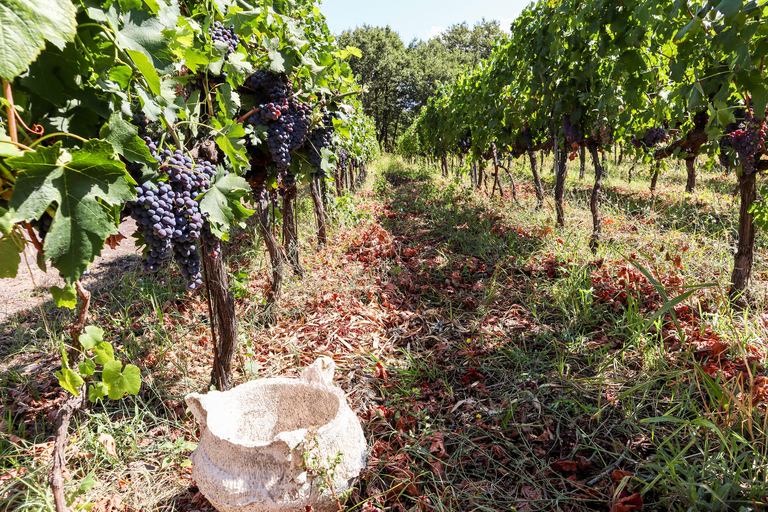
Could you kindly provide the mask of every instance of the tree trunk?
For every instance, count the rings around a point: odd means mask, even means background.
[[[657,182],[659,175],[660,168],[660,164],[657,160],[655,167],[650,186],[650,190],[651,192],[655,192],[657,186]]]
[[[623,160],[624,153],[623,150],[623,146],[619,148],[619,154],[617,166],[620,166]]]
[[[323,175],[318,177],[319,181],[319,186],[321,194],[323,207],[323,211],[327,210],[329,201],[328,200],[328,193],[326,183],[326,177],[327,176]]]
[[[318,174],[313,174],[310,184],[310,191],[313,203],[317,226],[317,231],[318,247],[324,247],[327,243],[325,211],[321,196],[320,187],[320,178]]]
[[[63,474],[66,464],[65,453],[69,438],[68,433],[68,428],[72,418],[76,412],[83,408],[86,402],[86,386],[82,385],[79,390],[79,395],[69,397],[62,405],[56,414],[56,430],[54,438],[53,464],[49,474],[49,484],[53,493],[56,512],[68,512],[63,486],[64,482]],[[76,367],[83,358],[83,349],[80,339],[90,315],[89,310],[91,298],[91,294],[79,280],[73,284],[80,299],[80,304],[77,318],[69,329],[72,340],[71,347],[68,351],[67,360],[70,366]]]
[[[557,215],[557,223],[561,226],[565,227],[564,210],[564,199],[565,183],[567,176],[567,153],[564,151],[556,151],[557,158],[556,159],[557,168],[555,190],[555,203]]]
[[[692,156],[685,159],[687,174],[687,179],[685,191],[691,194],[695,192],[696,180],[696,167],[695,169],[696,156]]]
[[[287,260],[291,267],[298,276],[303,277],[304,271],[301,265],[299,255],[299,244],[295,214],[295,200],[297,191],[295,183],[286,190],[283,199],[282,211],[283,219],[283,237],[285,245]]]
[[[478,181],[477,188],[478,190],[482,190],[484,183],[485,179],[485,175],[484,171],[485,167],[485,163],[483,159],[481,158],[478,162]]]
[[[596,145],[591,145],[589,149],[594,164],[595,172],[595,181],[590,200],[590,208],[593,220],[593,232],[590,239],[589,246],[593,253],[598,250],[601,233],[601,218],[599,210],[599,202],[602,189],[603,170],[598,153]]]
[[[580,167],[579,181],[583,181],[585,177],[585,164],[586,158],[584,145],[580,143],[579,147]]]
[[[743,295],[747,288],[751,273],[753,262],[755,235],[756,230],[753,215],[749,210],[756,198],[756,173],[746,174],[742,171],[738,178],[739,182],[739,189],[741,198],[738,233],[738,240],[737,251],[734,257],[734,266],[731,278],[731,287],[729,291],[729,296],[732,302],[743,299]]]
[[[221,252],[216,258],[212,258],[203,244],[202,256],[204,267],[206,288],[208,296],[214,355],[214,368],[212,369],[211,382],[219,391],[229,390],[233,386],[234,380],[232,369],[238,341],[237,330],[237,322],[234,297],[230,290],[230,284],[225,259]]]
[[[341,175],[342,171],[337,165],[336,169],[334,173],[334,180],[336,188],[336,193],[337,197],[341,197],[343,188],[342,177]]]
[[[267,303],[274,303],[280,294],[283,275],[283,261],[279,247],[270,229],[269,212],[270,203],[269,197],[265,195],[262,199],[258,200],[256,204],[260,231],[270,256],[272,268],[272,274],[271,289],[267,297]]]
[[[491,197],[492,199],[494,195],[498,185],[500,192],[503,200],[503,192],[499,183],[499,167],[497,150],[495,144],[494,144],[491,149],[493,163],[494,165],[494,177],[492,189]],[[515,196],[514,189],[514,181],[512,186],[513,193],[513,197]]]
[[[544,195],[542,183],[538,172],[536,159],[535,155],[533,151],[529,150],[528,154],[531,166],[532,173],[534,181],[536,198],[537,198],[537,209],[541,208],[543,203]]]
[[[66,464],[65,453],[69,438],[68,434],[68,430],[71,420],[75,413],[81,409],[84,405],[86,400],[86,391],[85,386],[81,386],[79,396],[71,396],[65,401],[57,412],[56,421],[56,429],[54,439],[53,464],[49,476],[49,484],[53,493],[56,512],[68,512],[63,485],[64,485],[63,472]]]

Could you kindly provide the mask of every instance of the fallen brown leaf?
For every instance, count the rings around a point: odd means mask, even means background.
[[[116,450],[116,446],[114,438],[110,434],[102,433],[99,436],[98,441],[105,447],[107,454],[113,457],[117,458],[118,456]]]

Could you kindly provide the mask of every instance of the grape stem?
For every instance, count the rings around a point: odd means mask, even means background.
[[[260,111],[261,110],[261,106],[257,106],[259,107],[255,107],[250,111],[244,115],[237,119],[237,124],[241,124],[250,116]]]
[[[24,226],[26,229],[29,235],[33,245],[39,254],[44,254],[44,250],[42,244],[34,232],[33,228],[29,222],[24,222]]]
[[[10,82],[4,78],[2,80],[5,97],[8,103],[6,109],[8,120],[9,136],[13,142],[18,142],[18,135],[16,121],[15,111],[12,88]]]
[[[68,136],[79,140],[83,142],[88,142],[88,140],[84,138],[77,135],[65,132],[55,132],[57,133],[52,133],[44,136],[31,143],[29,147],[33,148],[46,139],[58,136]]]

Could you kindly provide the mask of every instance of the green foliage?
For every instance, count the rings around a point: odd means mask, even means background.
[[[136,395],[139,391],[141,386],[141,376],[139,368],[130,364],[124,366],[120,361],[115,360],[113,346],[108,342],[103,340],[104,330],[94,326],[86,326],[79,339],[82,349],[83,360],[78,363],[77,369],[70,368],[67,361],[66,353],[62,350],[63,358],[63,366],[61,371],[56,372],[60,385],[75,396],[79,396],[81,386],[87,385],[88,398],[92,403],[104,398],[119,399],[128,394]],[[100,381],[97,377],[98,367],[101,367]]]
[[[93,140],[85,143],[82,149],[71,153],[63,149],[61,143],[6,160],[7,164],[18,170],[17,180],[9,202],[11,221],[16,222],[29,221],[40,218],[46,210],[52,207],[56,209],[53,222],[44,246],[46,256],[61,273],[65,280],[70,284],[77,280],[101,250],[107,237],[117,232],[114,210],[109,206],[118,206],[136,196],[130,185],[134,183],[121,162],[115,156],[113,146],[105,141]]]
[[[362,55],[349,58],[349,65],[366,90],[361,99],[364,111],[375,120],[378,141],[385,147],[391,149],[403,131],[411,124],[421,108],[436,91],[440,83],[452,83],[456,78],[462,66],[472,67],[491,54],[497,41],[503,34],[499,22],[483,20],[470,29],[466,23],[457,24],[450,27],[443,33],[427,41],[416,40],[405,46],[399,35],[388,27],[375,27],[367,25],[342,33],[339,38],[340,45],[350,45],[359,49]]]
[[[37,57],[48,41],[59,47],[74,39],[76,31],[76,9],[69,0],[3,0],[0,4],[0,39],[3,43],[0,53],[0,77],[11,80],[26,70],[27,66]]]
[[[212,182],[210,190],[206,193],[200,204],[200,211],[209,215],[212,231],[218,238],[228,239],[228,231],[230,226],[243,225],[243,221],[254,212],[244,207],[240,199],[250,194],[250,187],[244,179],[233,174],[229,174]]]

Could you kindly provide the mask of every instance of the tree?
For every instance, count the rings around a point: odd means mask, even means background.
[[[499,21],[482,19],[472,29],[464,22],[450,26],[446,31],[436,37],[443,45],[448,52],[458,59],[459,63],[472,67],[491,56],[496,45],[497,39],[504,36],[501,26]]]
[[[341,48],[349,46],[358,48],[362,53],[361,57],[350,56],[349,65],[366,91],[361,97],[364,112],[375,120],[378,142],[387,148],[395,142],[397,128],[402,111],[398,101],[404,78],[408,73],[405,47],[399,35],[388,26],[382,28],[364,25],[352,31],[345,31],[339,36],[338,43]]]

